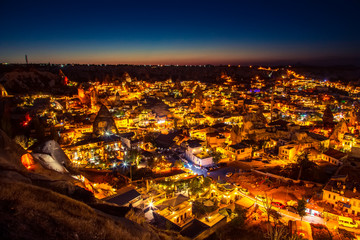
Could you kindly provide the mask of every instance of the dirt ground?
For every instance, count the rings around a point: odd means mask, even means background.
[[[301,199],[305,195],[312,194],[313,189],[304,186],[300,186],[297,184],[291,184],[267,177],[263,175],[257,174],[252,172],[236,173],[231,177],[230,182],[240,185],[240,186],[249,190],[250,194],[254,196],[259,194],[263,195],[267,195],[275,201],[281,202],[285,204],[287,201]]]

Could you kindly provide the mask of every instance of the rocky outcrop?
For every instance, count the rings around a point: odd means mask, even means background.
[[[118,130],[116,126],[115,122],[111,114],[105,105],[101,105],[100,109],[94,121],[93,126],[93,134],[96,136],[102,136],[107,135],[118,134]]]

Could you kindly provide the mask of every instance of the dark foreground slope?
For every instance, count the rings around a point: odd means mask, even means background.
[[[90,240],[101,239],[121,240],[126,239],[152,239],[156,240],[175,239],[184,239],[174,232],[159,230],[148,224],[145,220],[141,212],[134,209],[125,208],[114,206],[93,197],[91,193],[72,182],[70,174],[63,174],[53,171],[43,169],[38,166],[36,171],[28,171],[21,163],[21,155],[27,152],[9,138],[0,129],[0,239],[73,239],[77,240],[84,239]]]
[[[0,182],[0,238],[3,239],[140,239],[146,235],[151,239],[151,234],[146,231],[129,220],[125,219],[116,221],[102,216],[93,209],[85,204],[49,190],[28,184],[19,182],[14,182],[10,184],[7,182]]]

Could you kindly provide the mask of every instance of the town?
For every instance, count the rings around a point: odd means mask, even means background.
[[[358,173],[360,165],[360,83],[322,79],[291,66],[268,67],[262,66],[168,66],[160,65],[138,66],[123,66],[119,74],[78,81],[74,75],[77,67],[87,71],[100,71],[108,66],[88,66],[56,65],[55,75],[57,82],[48,81],[49,86],[42,86],[41,81],[33,81],[33,90],[12,94],[23,82],[13,80],[11,73],[7,73],[0,79],[1,101],[1,129],[26,151],[20,159],[27,171],[36,173],[45,169],[71,176],[73,182],[85,189],[99,199],[115,206],[129,207],[156,228],[174,231],[190,239],[234,239],[238,233],[234,229],[242,229],[257,235],[256,229],[266,221],[271,227],[264,230],[270,239],[287,232],[302,239],[354,239],[360,236],[360,178]],[[213,71],[216,76],[210,81],[190,77],[183,79],[175,77],[181,71],[199,72]],[[131,72],[142,70],[173,72],[164,79],[156,79],[156,75],[142,78]],[[46,77],[40,65],[34,73]]]

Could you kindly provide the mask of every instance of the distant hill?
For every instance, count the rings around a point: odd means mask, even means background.
[[[27,92],[34,89],[46,89],[53,88],[61,82],[60,76],[59,76],[50,72],[39,71],[34,69],[30,71],[13,71],[5,73],[0,79],[0,82],[5,88],[8,92]]]
[[[59,67],[50,67],[34,66],[28,67],[20,65],[14,65],[10,66],[0,66],[0,83],[6,90],[9,94],[28,93],[44,93],[59,94],[63,94],[71,90],[71,89],[63,84],[62,78],[59,72]],[[77,91],[72,90],[74,92]]]

